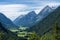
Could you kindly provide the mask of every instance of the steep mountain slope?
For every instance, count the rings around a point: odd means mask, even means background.
[[[35,23],[36,23],[43,19],[50,14],[51,11],[52,13],[53,9],[48,6],[44,7],[41,11],[42,12],[38,12],[40,13],[35,17],[34,21],[35,19]]]
[[[42,20],[40,21],[32,27],[27,30],[31,31],[35,31],[37,34],[42,35],[47,32],[51,30],[53,26],[53,25],[57,20],[58,22],[58,18],[60,22],[60,7],[59,7],[52,12],[46,17]]]
[[[4,24],[2,25],[7,29],[17,29],[18,27],[14,24],[13,23],[13,22],[4,15],[1,13],[0,14],[0,22]]]
[[[17,34],[10,31],[4,28],[4,27],[0,21],[0,40],[27,40],[27,39],[22,37],[18,37]]]
[[[16,36],[17,35],[12,32],[4,28],[5,27],[1,25],[3,24],[0,22],[0,40],[17,40],[20,39]]]
[[[37,14],[33,11],[31,12],[30,12],[26,15],[21,18],[19,16],[18,18],[14,20],[14,23],[19,26],[23,26],[30,27],[32,24],[33,20],[32,20],[36,15]]]
[[[19,20],[25,16],[26,15],[21,15],[17,17],[13,22],[15,23]]]

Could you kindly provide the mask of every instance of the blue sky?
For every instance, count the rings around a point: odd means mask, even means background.
[[[1,12],[6,15],[6,16],[12,20],[13,20],[19,16],[22,15],[27,14],[29,12],[34,10],[37,14],[39,12],[47,5],[51,6],[49,7],[56,6],[60,5],[60,0],[0,0],[0,12]]]

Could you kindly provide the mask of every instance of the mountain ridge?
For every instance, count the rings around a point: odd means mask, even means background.
[[[32,25],[30,22],[33,22],[31,21],[36,15],[35,11],[32,11],[30,12],[27,15],[24,16],[20,19],[19,18],[14,21],[15,24],[17,24],[18,26],[26,26],[27,28],[28,26]],[[19,19],[19,20],[18,20]],[[17,20],[17,21],[16,20]],[[16,21],[16,22],[15,21]],[[20,23],[19,23],[20,22]]]
[[[32,26],[36,24],[37,23],[42,20],[51,13],[49,12],[52,12],[54,10],[48,6],[47,6],[43,8],[36,17],[33,18],[34,21],[33,22],[34,24]]]
[[[19,28],[14,24],[13,23],[13,22],[2,13],[0,13],[0,22],[3,23],[3,27],[4,25],[6,29],[11,30],[9,29],[14,29],[15,27],[15,29]],[[14,27],[14,28],[13,28],[13,27]]]

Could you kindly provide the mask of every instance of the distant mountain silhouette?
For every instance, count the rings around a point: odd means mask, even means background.
[[[7,29],[17,29],[18,27],[14,24],[13,23],[10,19],[5,16],[4,14],[0,13],[0,22],[4,24],[1,24]]]
[[[20,16],[14,20],[14,23],[19,26],[24,26],[29,27],[33,24],[31,23],[35,20],[31,20],[37,15],[33,10],[32,12],[30,12],[26,15],[21,18],[20,17]]]
[[[57,20],[59,24],[60,24],[60,6],[52,12],[42,20],[39,21],[38,23],[36,23],[34,26],[29,28],[28,31],[35,31],[35,32],[40,35],[43,35],[45,33],[49,32],[52,29],[53,26]],[[60,25],[59,26],[60,26]]]

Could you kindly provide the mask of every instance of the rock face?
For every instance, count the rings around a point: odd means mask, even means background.
[[[52,28],[54,23],[55,24],[56,21],[59,21],[59,24],[60,24],[60,7],[59,7],[49,14],[47,17],[45,17],[44,19],[38,22],[37,24],[35,24],[33,27],[30,28],[30,29],[28,29],[29,31],[35,31],[38,34],[41,35],[45,34],[45,33],[49,32]],[[60,26],[60,25],[59,26]]]

